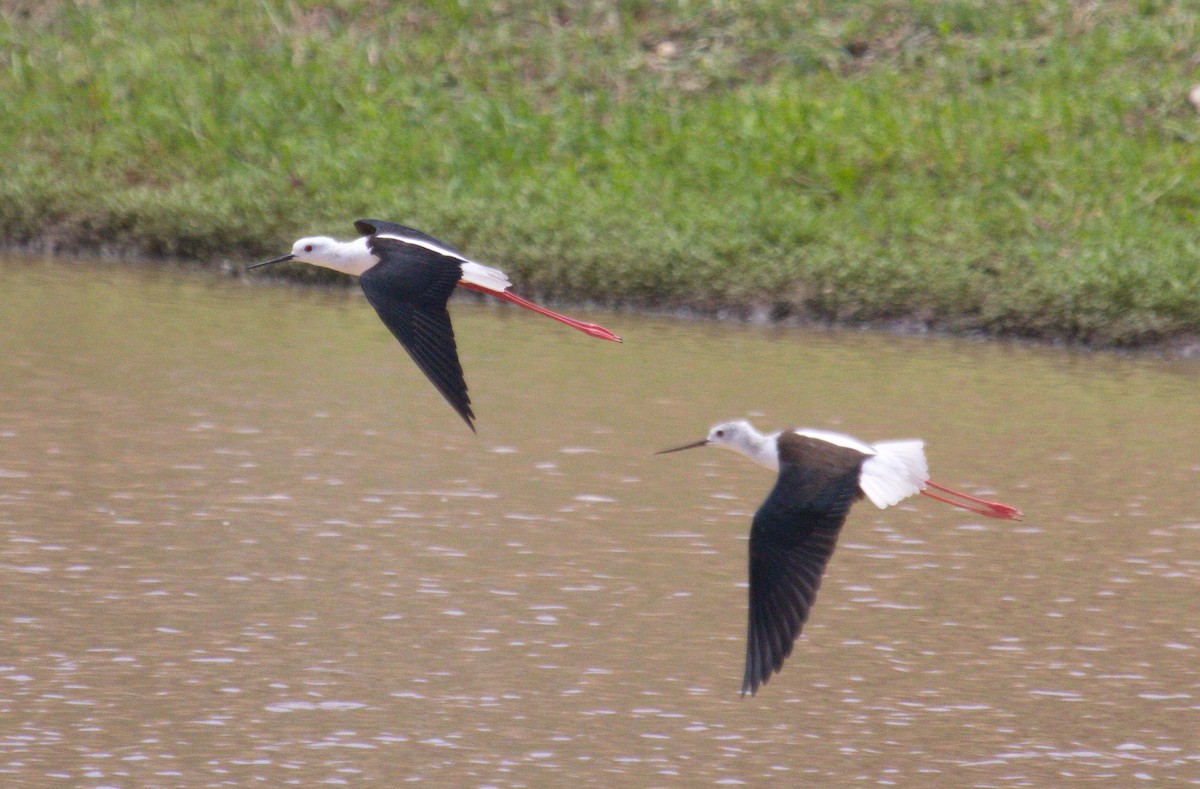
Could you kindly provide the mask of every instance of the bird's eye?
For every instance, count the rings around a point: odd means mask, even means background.
[[[725,431],[723,430],[717,430],[715,434],[718,438],[723,437],[724,437]]]
[[[313,246],[310,244],[306,245],[305,244],[304,251],[307,253],[311,253],[313,250]]]

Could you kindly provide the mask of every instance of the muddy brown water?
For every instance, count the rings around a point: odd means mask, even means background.
[[[1099,781],[1128,786],[1200,781],[1200,365],[954,340],[731,326],[584,312],[625,336],[624,346],[599,342],[534,315],[460,299],[451,306],[480,429],[474,437],[415,369],[357,293],[244,283],[203,273],[21,258],[0,262],[0,782],[2,786],[443,785],[447,786],[740,785],[1058,786]],[[861,503],[852,512],[809,624],[782,672],[752,698],[738,697],[744,645],[748,521],[773,477],[734,454],[710,449],[658,457],[652,451],[704,436],[711,423],[747,415],[763,429],[794,425],[839,429],[865,439],[924,437],[935,480],[1022,507],[1025,523],[992,522],[919,498],[883,512]]]

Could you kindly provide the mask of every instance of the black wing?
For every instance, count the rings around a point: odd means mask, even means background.
[[[360,285],[381,319],[439,391],[474,432],[473,415],[446,303],[461,277],[461,261],[424,246],[371,235],[367,245],[381,261],[360,276]],[[361,231],[374,228],[360,220],[356,225]]]
[[[754,516],[749,544],[749,616],[746,658],[742,693],[753,694],[774,672],[778,672],[789,655],[814,603],[824,570],[834,550],[837,538],[851,505],[859,495],[858,481],[862,460],[860,456],[850,467],[835,469],[783,465],[774,488]]]
[[[356,230],[364,236],[373,236],[377,234],[382,234],[396,236],[402,238],[407,238],[441,248],[455,256],[466,259],[460,252],[445,242],[410,227],[387,221],[368,219],[361,219],[354,222]]]

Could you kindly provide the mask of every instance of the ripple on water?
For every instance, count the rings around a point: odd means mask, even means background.
[[[605,504],[612,503],[617,503],[618,500],[609,496],[597,494],[580,494],[573,497],[574,500],[584,503],[601,503]]]
[[[312,701],[306,700],[290,700],[266,705],[264,709],[269,712],[282,713],[322,711],[344,711],[364,709],[369,705],[359,702],[335,700]]]

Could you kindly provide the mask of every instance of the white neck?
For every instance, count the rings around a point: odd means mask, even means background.
[[[304,262],[355,276],[360,275],[378,263],[379,259],[368,249],[366,236],[347,242],[335,242],[323,245],[310,253],[297,254],[297,258]]]
[[[729,443],[728,447],[744,455],[756,463],[775,471],[779,470],[779,463],[777,441],[779,433],[775,433],[765,436],[752,429],[739,435],[736,443]]]

